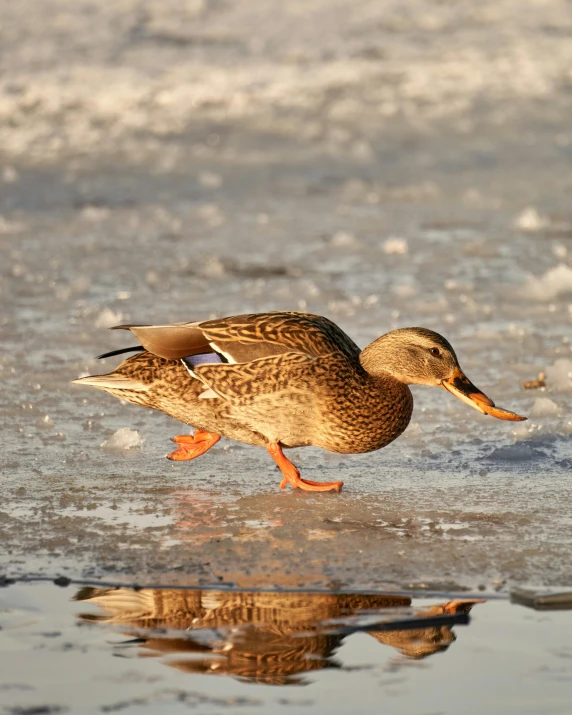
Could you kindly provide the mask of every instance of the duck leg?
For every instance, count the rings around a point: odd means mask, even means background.
[[[327,482],[316,482],[302,479],[298,470],[287,458],[284,454],[279,443],[271,443],[267,445],[267,449],[270,454],[279,467],[283,475],[283,479],[279,488],[285,488],[289,483],[294,488],[298,488],[308,491],[326,491],[333,490],[340,492],[343,485],[343,481]]]
[[[178,445],[177,450],[167,455],[167,458],[173,461],[181,461],[190,460],[200,456],[206,452],[220,440],[220,435],[197,429],[193,435],[179,435],[170,439]]]

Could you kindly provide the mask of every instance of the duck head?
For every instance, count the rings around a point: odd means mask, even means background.
[[[382,336],[366,347],[360,355],[361,363],[368,373],[375,376],[390,375],[404,384],[419,384],[442,387],[470,406],[482,413],[506,420],[519,421],[527,419],[498,407],[466,377],[460,368],[456,354],[452,346],[444,337],[433,331],[422,328],[406,328],[392,331]]]

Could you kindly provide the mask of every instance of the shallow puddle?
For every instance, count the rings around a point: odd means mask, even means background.
[[[118,588],[83,586],[58,587],[45,583],[16,583],[0,590],[0,710],[9,714],[129,712],[138,713],[220,712],[303,713],[401,713],[425,715],[432,713],[526,713],[560,715],[569,712],[572,689],[571,611],[534,611],[501,599],[455,598],[411,598],[405,594],[331,593]]]

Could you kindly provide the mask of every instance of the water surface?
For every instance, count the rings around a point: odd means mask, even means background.
[[[532,611],[500,599],[454,598],[413,598],[397,593],[330,593],[111,588],[89,586],[62,588],[38,583],[10,585],[0,591],[0,703],[6,713],[86,713],[116,712],[143,713],[182,713],[189,709],[207,713],[378,713],[478,713],[562,715],[569,712],[572,676],[569,634],[572,623],[571,611]]]

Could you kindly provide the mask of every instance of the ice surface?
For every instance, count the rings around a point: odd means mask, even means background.
[[[133,448],[140,448],[145,440],[137,431],[126,428],[121,428],[114,433],[110,438],[101,444],[101,448],[107,450],[129,450]]]
[[[52,574],[61,569],[76,576],[186,584],[224,580],[249,585],[361,586],[438,584],[493,590],[503,583],[572,583],[570,390],[570,247],[570,198],[571,94],[561,89],[569,83],[572,45],[563,39],[570,25],[561,0],[519,4],[513,0],[377,2],[364,0],[219,3],[135,0],[110,3],[22,0],[3,7],[0,104],[0,173],[0,382],[0,445],[4,502],[0,511],[0,566],[10,572]],[[345,480],[343,494],[308,495],[279,490],[279,474],[265,451],[227,442],[197,460],[174,464],[164,459],[173,435],[189,433],[188,426],[71,381],[78,374],[110,371],[123,357],[97,364],[92,357],[131,344],[129,334],[104,328],[122,322],[161,324],[257,311],[300,309],[329,316],[363,346],[393,328],[419,325],[442,332],[452,343],[467,376],[501,406],[526,415],[536,398],[551,398],[562,411],[513,425],[479,414],[440,389],[414,385],[414,426],[379,453],[339,456],[308,447],[287,454],[309,480]],[[145,439],[145,449],[101,450],[99,445],[125,426]],[[522,391],[519,384],[553,365],[545,392]],[[442,524],[469,525],[443,532]]]

